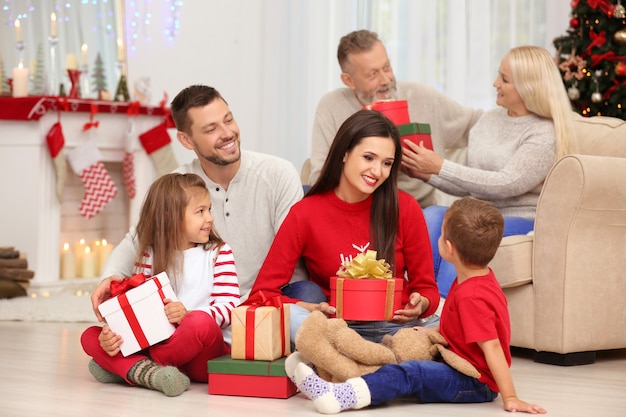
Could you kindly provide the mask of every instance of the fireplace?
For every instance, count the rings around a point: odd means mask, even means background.
[[[68,100],[70,106],[57,113],[58,99],[30,97],[20,99],[0,97],[0,169],[0,193],[4,200],[0,207],[0,246],[12,246],[26,254],[30,269],[36,272],[30,286],[36,288],[60,286],[64,284],[60,279],[60,252],[62,243],[83,238],[88,241],[104,238],[113,244],[117,244],[131,225],[136,223],[144,194],[156,175],[156,168],[138,141],[138,135],[163,122],[164,110],[152,107],[140,107],[137,114],[128,115],[129,103],[115,103],[90,100]],[[103,158],[103,162],[117,186],[118,194],[101,213],[89,220],[81,217],[78,209],[84,190],[81,179],[68,168],[68,178],[65,184],[62,202],[55,193],[56,172],[44,137],[56,121],[61,121],[65,142],[64,152],[69,151],[85,140],[95,139]],[[128,199],[121,176],[121,164],[130,137],[135,164],[136,198]],[[11,107],[29,107],[33,109],[17,115],[6,113]],[[91,118],[98,121],[99,127],[83,131],[84,124]],[[92,103],[97,103],[98,111],[93,115]]]

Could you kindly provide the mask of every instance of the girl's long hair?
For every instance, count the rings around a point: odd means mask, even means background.
[[[343,160],[346,153],[352,151],[365,137],[378,137],[391,138],[395,146],[394,162],[389,176],[373,193],[373,201],[370,220],[370,239],[373,244],[379,258],[384,258],[392,267],[395,273],[395,243],[397,234],[399,218],[399,211],[397,179],[401,157],[401,144],[399,134],[395,125],[378,111],[368,110],[360,110],[345,120],[339,129],[330,148],[328,156],[324,164],[318,179],[308,192],[306,197],[331,191],[338,187],[344,166]]]
[[[571,104],[569,99],[558,68],[547,50],[537,46],[519,46],[511,49],[506,55],[509,61],[515,87],[528,110],[536,115],[553,120],[556,138],[556,154],[557,158],[576,152],[573,140],[575,131]]]
[[[141,210],[140,218],[136,228],[138,240],[137,257],[137,265],[141,265],[146,262],[145,255],[152,252],[151,262],[153,275],[164,271],[168,273],[172,286],[175,291],[182,285],[182,252],[188,243],[185,238],[185,210],[192,196],[209,193],[202,178],[195,174],[172,173],[161,176],[150,186]],[[224,242],[212,226],[209,241],[202,246],[207,250],[221,246]]]

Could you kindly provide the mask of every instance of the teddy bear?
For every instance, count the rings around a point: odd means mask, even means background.
[[[330,382],[343,382],[347,379],[364,375],[375,371],[385,364],[395,364],[409,360],[436,360],[440,357],[453,368],[471,377],[477,378],[481,375],[468,361],[446,348],[447,343],[441,334],[435,331],[422,331],[404,327],[393,335],[386,335],[380,344],[363,339],[355,330],[349,328],[345,320],[337,318],[327,318],[321,311],[313,311],[303,322],[295,337],[295,348],[305,360],[314,366],[320,377]]]

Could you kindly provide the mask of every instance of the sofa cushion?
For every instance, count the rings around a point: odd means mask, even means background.
[[[626,157],[626,148],[625,144],[626,132],[626,121],[618,118],[605,116],[583,117],[575,112],[574,117],[576,140],[576,149],[575,153],[590,155],[621,157]]]
[[[532,282],[532,261],[533,239],[533,235],[513,235],[504,237],[492,262],[489,264],[502,288],[507,288],[520,286]]]

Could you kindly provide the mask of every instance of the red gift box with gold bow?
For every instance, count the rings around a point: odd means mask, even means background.
[[[376,260],[376,251],[369,250],[365,253],[361,253],[354,258],[348,260],[342,264],[335,277],[330,277],[330,305],[336,308],[335,317],[347,320],[366,321],[392,320],[394,311],[402,308],[402,295],[404,280],[399,278],[393,278],[389,266],[384,259]]]
[[[111,283],[111,292],[112,298],[100,304],[98,308],[113,332],[121,336],[124,341],[120,347],[122,355],[125,357],[169,338],[175,332],[175,326],[169,322],[165,313],[163,300],[167,298],[173,301],[178,300],[170,284],[167,274],[164,272],[148,279],[141,274]]]
[[[271,361],[290,354],[289,311],[288,305],[283,305],[280,296],[267,297],[262,291],[254,295],[232,311],[231,320],[232,337],[231,352],[232,359],[259,360]]]

